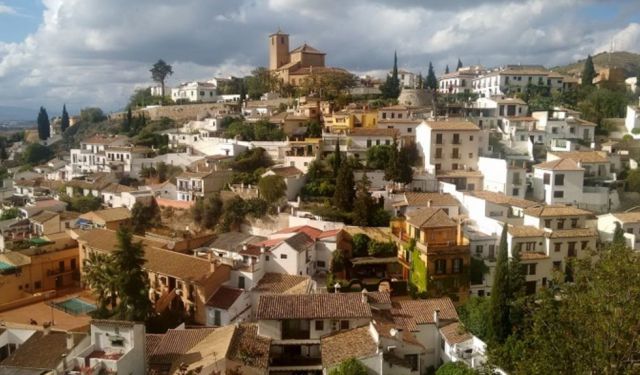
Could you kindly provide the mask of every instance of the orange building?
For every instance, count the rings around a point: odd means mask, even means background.
[[[469,294],[469,277],[470,257],[469,242],[463,235],[459,224],[452,220],[443,209],[427,207],[413,212],[404,219],[392,222],[392,232],[400,245],[398,255],[403,266],[403,275],[408,281],[412,289],[419,294],[424,293],[431,298],[435,297],[450,296],[457,304],[464,302]]]

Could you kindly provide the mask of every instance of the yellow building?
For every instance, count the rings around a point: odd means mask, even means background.
[[[330,133],[346,133],[356,128],[376,128],[378,123],[378,115],[376,110],[360,109],[345,109],[347,110],[340,111],[324,117],[324,126]]]
[[[17,245],[16,250],[0,253],[0,309],[8,303],[20,303],[20,301],[34,296],[34,294],[66,288],[74,286],[79,280],[79,259],[77,242],[64,233],[49,236],[47,242],[42,241],[32,242],[25,240],[25,249],[19,250],[17,248],[22,246]]]

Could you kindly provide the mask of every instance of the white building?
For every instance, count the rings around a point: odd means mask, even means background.
[[[584,169],[571,159],[559,159],[542,163],[533,166],[534,170],[533,177],[533,194],[536,200],[544,201],[547,204],[577,204],[582,201],[582,193],[584,185]]]
[[[526,191],[526,169],[524,165],[502,159],[480,157],[478,160],[478,169],[484,175],[483,184],[483,190],[502,193],[508,196],[512,196],[516,198],[524,199]]]
[[[597,216],[597,228],[600,235],[600,240],[608,242],[613,240],[614,233],[618,224],[623,229],[627,246],[635,250],[640,250],[640,212],[620,212],[618,213],[609,213]]]
[[[532,117],[536,119],[540,128],[545,130],[548,145],[552,139],[558,139],[575,140],[585,142],[590,146],[594,141],[596,124],[580,118],[580,112],[562,108],[555,107],[552,112],[543,111],[533,112]]]
[[[556,73],[546,70],[543,66],[535,65],[508,65],[483,74],[473,79],[472,86],[473,92],[485,97],[489,97],[495,95],[515,95],[513,94],[524,92],[529,85],[546,87],[552,92],[561,92],[569,88],[564,83],[566,77]]]
[[[400,87],[403,88],[409,88],[413,89],[416,88],[417,84],[417,78],[416,74],[413,73],[399,68],[398,73],[398,78],[400,83]],[[389,73],[388,71],[388,76],[391,76],[392,72],[391,70]]]
[[[640,132],[637,134],[634,133],[634,129],[640,128],[640,111],[638,106],[634,105],[628,105],[626,111],[625,123],[625,127],[628,133],[632,134],[633,138],[640,138]]]
[[[171,89],[171,99],[175,102],[179,101],[194,102],[216,102],[218,99],[216,92],[216,87],[213,83],[194,81],[180,84],[178,87]]]
[[[457,94],[463,93],[468,94],[472,92],[472,86],[473,80],[481,74],[485,70],[480,66],[471,66],[467,67],[462,67],[456,71],[451,72],[438,77],[438,91],[442,93]]]

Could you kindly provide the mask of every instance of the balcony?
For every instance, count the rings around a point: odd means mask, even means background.
[[[283,328],[282,335],[282,340],[307,340],[311,339],[310,336],[310,330],[295,329]]]

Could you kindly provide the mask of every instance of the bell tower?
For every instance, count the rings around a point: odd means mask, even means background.
[[[275,70],[282,66],[290,62],[289,47],[289,34],[283,33],[279,29],[276,33],[269,35],[269,70]]]

